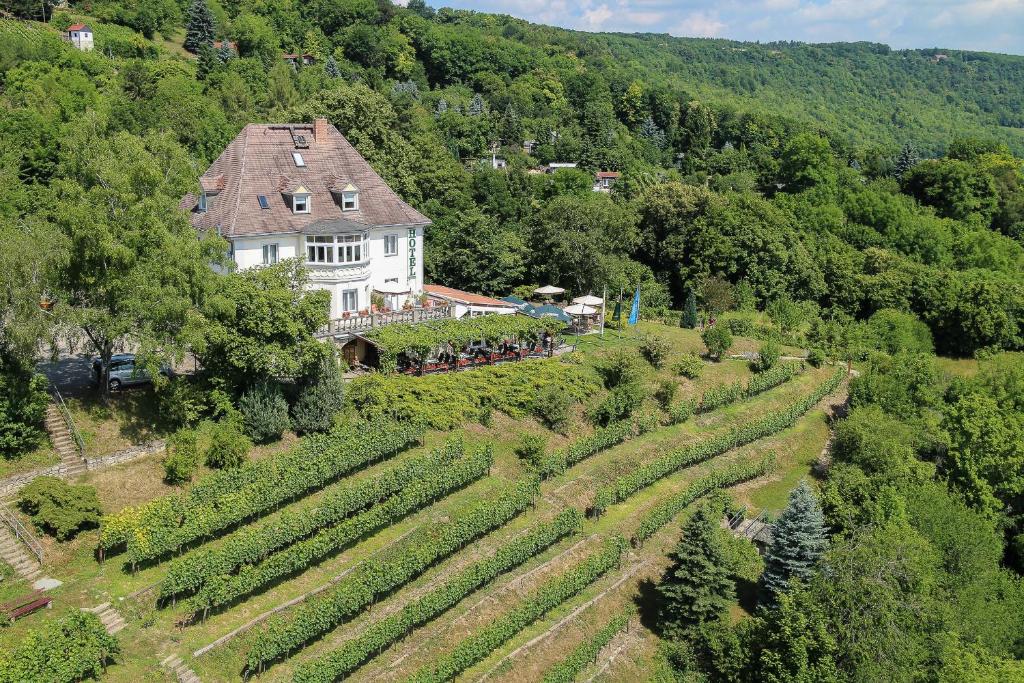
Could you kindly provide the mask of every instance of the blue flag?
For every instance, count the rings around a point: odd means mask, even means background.
[[[637,286],[633,299],[632,305],[628,321],[629,326],[636,325],[638,321],[640,304],[640,287]]]

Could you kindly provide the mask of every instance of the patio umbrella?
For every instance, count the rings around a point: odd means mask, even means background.
[[[534,306],[528,302],[518,297],[512,296],[507,296],[505,297],[501,297],[500,300],[514,305],[521,311],[528,314],[534,312]]]
[[[574,316],[586,316],[596,314],[596,309],[592,307],[577,303],[565,308],[564,311],[568,314]]]
[[[534,293],[547,296],[564,293],[566,291],[562,288],[556,287],[557,286],[546,285],[538,288],[534,290]]]
[[[536,307],[530,315],[537,318],[546,317],[552,317],[566,323],[572,323],[572,318],[561,309],[555,306],[548,304],[547,304]]]
[[[574,304],[579,304],[587,306],[597,306],[603,303],[603,299],[593,295],[589,294],[583,296],[577,297],[572,300]]]

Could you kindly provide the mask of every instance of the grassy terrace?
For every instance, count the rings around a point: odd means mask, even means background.
[[[156,586],[167,572],[167,561],[129,574],[116,556],[101,564],[94,559],[97,532],[88,532],[63,547],[47,541],[49,574],[66,582],[55,593],[54,610],[33,615],[0,632],[0,647],[16,640],[29,628],[58,611],[110,602],[127,618],[129,625],[119,635],[125,655],[108,671],[108,680],[124,681],[172,676],[158,666],[170,654],[182,656],[204,681],[238,680],[257,627],[193,660],[192,653],[275,608],[336,580],[367,558],[407,542],[420,531],[441,524],[477,502],[492,500],[497,491],[530,474],[512,451],[524,432],[543,434],[553,450],[591,431],[578,407],[567,436],[553,433],[531,418],[516,420],[497,412],[488,426],[470,422],[451,432],[428,432],[425,444],[356,473],[263,518],[266,522],[417,456],[455,436],[464,438],[467,452],[484,443],[493,444],[495,460],[489,475],[361,540],[333,556],[189,627],[179,624],[189,614],[182,603],[155,608]],[[354,673],[352,680],[403,680],[494,619],[514,608],[529,592],[573,566],[617,532],[628,537],[647,511],[709,471],[736,462],[753,462],[775,452],[779,464],[772,474],[736,487],[735,497],[753,508],[780,509],[790,488],[810,470],[827,439],[826,406],[835,394],[782,432],[670,475],[612,507],[598,519],[587,520],[581,533],[558,543],[465,598],[452,609],[419,628]],[[377,620],[402,608],[462,569],[570,505],[585,510],[598,487],[671,451],[775,412],[810,393],[833,372],[827,369],[809,370],[777,388],[676,425],[663,426],[597,454],[544,482],[534,507],[431,568],[375,605],[267,670],[259,680],[290,681],[297,666],[333,650]],[[677,518],[639,548],[626,551],[620,565],[514,637],[464,674],[464,679],[533,680],[632,601],[643,581],[660,574],[680,530]],[[172,489],[160,482],[159,457],[154,456],[86,475],[86,481],[96,486],[107,513],[165,494]],[[616,637],[611,646],[622,650],[607,674],[613,680],[645,680],[654,644],[653,636],[635,627]],[[752,373],[743,361],[709,364],[698,381],[677,378],[680,398],[698,397],[709,386],[748,380]],[[662,370],[648,372],[647,384],[674,376],[670,369],[679,354],[703,349],[696,332],[646,323],[640,331],[655,331],[672,341],[672,353]],[[603,342],[591,336],[579,344],[586,363],[615,347],[637,344],[634,335],[609,333]],[[580,606],[585,614],[546,635],[547,631]],[[294,445],[288,440],[254,455],[263,458]],[[732,352],[757,349],[757,342],[739,339]],[[225,543],[221,537],[202,547],[215,549]],[[516,649],[544,634],[525,652]],[[657,410],[652,400],[645,410]]]

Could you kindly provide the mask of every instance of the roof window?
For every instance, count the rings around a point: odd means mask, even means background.
[[[296,167],[305,167],[306,165],[301,153],[297,152],[292,152],[292,156]]]
[[[268,198],[264,195],[257,195],[258,202],[261,209],[270,209]]]

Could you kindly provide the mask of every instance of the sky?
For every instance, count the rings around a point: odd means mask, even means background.
[[[625,0],[429,0],[426,4],[508,14],[534,22],[588,31],[668,33],[675,36],[728,38],[749,41],[794,40],[808,42],[864,41],[885,43],[895,48],[957,48],[1024,55],[1024,0]]]

